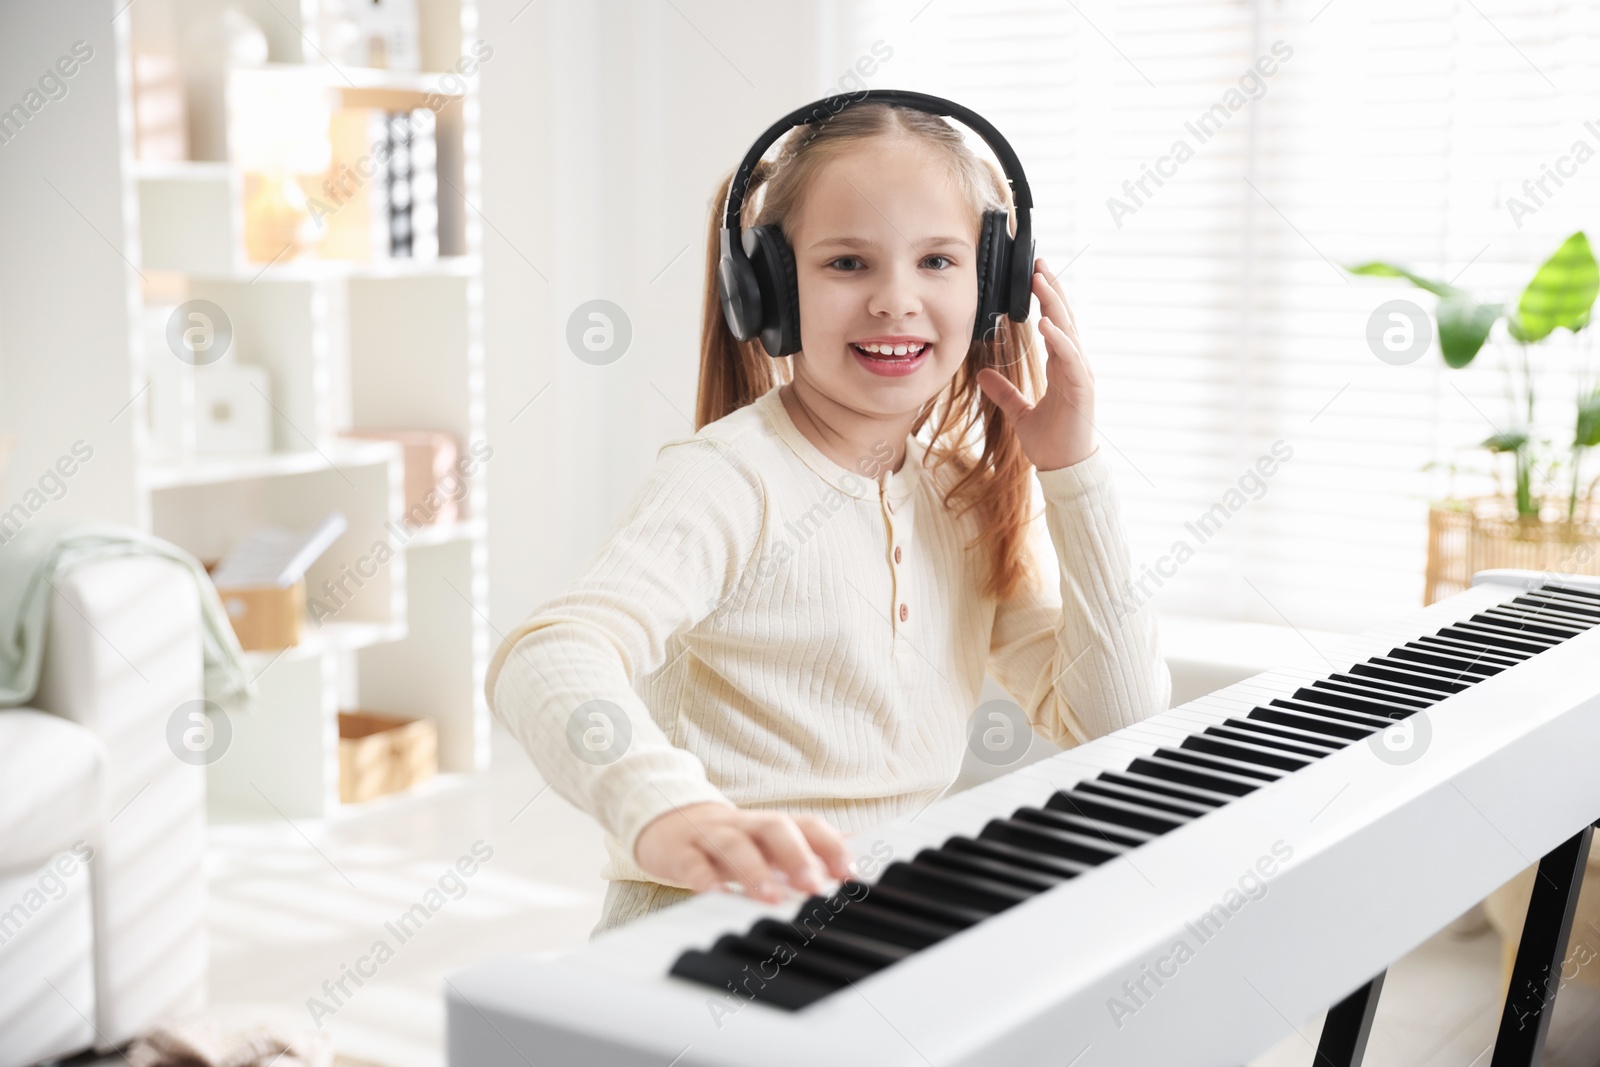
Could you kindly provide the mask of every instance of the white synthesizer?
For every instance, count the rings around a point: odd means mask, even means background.
[[[451,1067],[808,1067],[855,1064],[916,1067],[1236,1067],[1327,1010],[1318,1063],[1358,1063],[1385,968],[1526,867],[1546,858],[1528,923],[1493,1065],[1536,1063],[1554,991],[1527,978],[1560,961],[1600,795],[1600,578],[1486,570],[1464,592],[1307,656],[935,803],[917,815],[847,839],[863,873],[826,894],[772,905],[735,894],[701,894],[550,958],[502,957],[454,973],[445,982]]]

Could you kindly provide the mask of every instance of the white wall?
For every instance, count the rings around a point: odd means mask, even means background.
[[[490,554],[493,626],[502,634],[566,584],[589,559],[641,484],[662,442],[692,433],[709,197],[722,174],[734,167],[757,135],[784,112],[834,91],[839,71],[831,71],[832,5],[821,0],[792,3],[690,0],[587,3],[553,0],[484,0],[478,35],[495,49],[482,71],[487,356],[491,444]],[[564,342],[567,317],[578,304],[597,297],[622,305],[634,328],[630,348],[618,362],[599,368],[577,360]]]

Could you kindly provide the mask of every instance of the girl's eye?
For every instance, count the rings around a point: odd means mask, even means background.
[[[837,257],[829,262],[828,266],[835,266],[842,262],[859,262],[859,257],[847,256]],[[931,254],[923,259],[924,264],[930,260],[939,260],[944,261],[947,265],[953,262],[950,257],[937,254]],[[936,270],[940,270],[947,269],[947,267],[937,267]]]

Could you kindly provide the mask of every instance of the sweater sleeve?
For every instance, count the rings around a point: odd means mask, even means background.
[[[1132,580],[1130,553],[1121,524],[1110,462],[1100,450],[1066,468],[1036,472],[1045,500],[1045,519],[1059,573],[1053,577],[1040,559],[1043,579],[997,607],[989,657],[989,673],[1020,704],[1036,732],[1062,747],[1070,747],[1123,728],[1167,709],[1171,698],[1171,674],[1162,656],[1154,610],[1147,605],[1131,609],[1119,595]]]
[[[588,566],[568,588],[504,637],[487,670],[486,694],[494,714],[522,744],[551,788],[599,822],[631,858],[639,832],[654,818],[680,806],[705,801],[733,804],[710,780],[699,757],[670,743],[666,730],[676,709],[646,708],[632,683],[664,666],[671,638],[714,612],[736,590],[759,545],[765,522],[765,493],[760,479],[723,441],[697,437],[664,445],[646,482]]]

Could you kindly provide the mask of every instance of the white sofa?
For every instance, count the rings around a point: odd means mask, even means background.
[[[134,556],[82,565],[56,584],[51,606],[40,686],[30,709],[0,709],[0,1067],[20,1067],[94,1048],[120,1046],[156,1022],[203,1008],[207,952],[204,934],[205,887],[202,863],[206,832],[204,768],[179,760],[166,740],[174,710],[203,696],[200,609],[193,578],[166,558]]]

